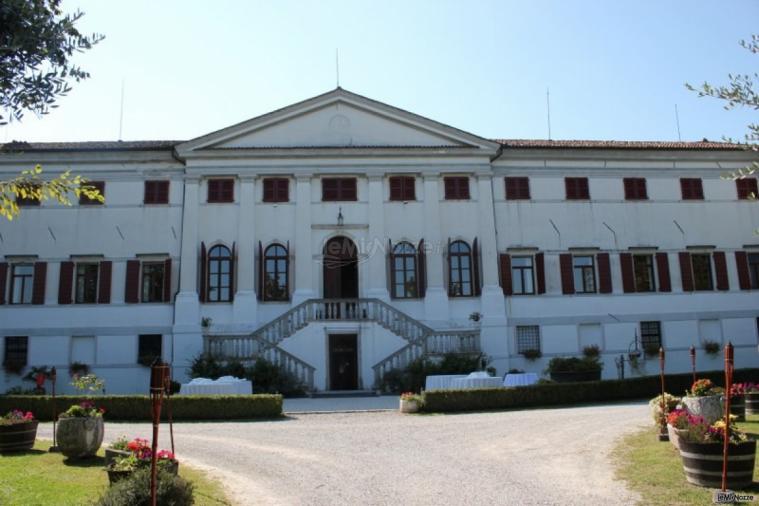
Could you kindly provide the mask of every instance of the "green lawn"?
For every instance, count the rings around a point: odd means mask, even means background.
[[[16,454],[0,455],[0,504],[4,506],[45,506],[49,505],[62,506],[66,505],[79,506],[90,504],[99,497],[108,484],[108,478],[103,466],[102,449],[97,457],[86,461],[70,462],[59,453],[47,453],[52,442],[38,440],[33,451]],[[195,504],[203,506],[231,505],[219,481],[209,479],[200,472],[180,463],[180,475],[195,483]]]
[[[627,482],[628,486],[639,493],[642,498],[641,504],[654,506],[711,505],[713,489],[697,487],[686,482],[679,454],[670,442],[659,442],[656,437],[657,432],[653,427],[625,437],[619,443],[614,452],[614,458],[617,466],[616,477]],[[759,439],[759,416],[751,416],[746,422],[738,424],[740,428],[753,435],[754,439]],[[759,497],[759,486],[755,483],[759,477],[759,456],[755,465],[754,482],[754,490],[741,491]]]

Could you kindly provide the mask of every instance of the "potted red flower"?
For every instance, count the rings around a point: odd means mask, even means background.
[[[152,450],[148,440],[140,438],[136,438],[126,444],[127,451],[126,455],[117,456],[107,465],[106,470],[111,484],[129,476],[136,470],[142,467],[146,467],[150,465],[152,456]],[[171,451],[167,450],[161,450],[156,453],[157,464],[160,468],[174,475],[178,475],[178,462]]]
[[[0,453],[24,451],[30,450],[34,445],[38,426],[38,422],[34,417],[33,413],[29,411],[25,412],[18,410],[12,410],[0,418]]]

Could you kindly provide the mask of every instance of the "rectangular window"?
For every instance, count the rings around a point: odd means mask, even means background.
[[[394,176],[389,178],[390,192],[390,201],[411,201],[415,200],[415,178],[412,176]]]
[[[444,190],[445,200],[466,200],[470,199],[469,182],[469,177],[465,176],[449,176],[444,178]]]
[[[534,284],[534,277],[533,256],[513,256],[511,259],[512,281],[512,290],[514,295],[518,295],[522,294],[526,295],[535,293]]]
[[[575,293],[596,293],[595,265],[594,256],[590,255],[579,255],[577,256],[573,256],[573,272]]]
[[[582,177],[565,177],[566,199],[569,200],[590,200],[588,178]]]
[[[160,334],[144,334],[139,336],[138,349],[138,363],[142,365],[149,366],[153,364],[156,359],[162,359],[162,340],[163,336]]]
[[[149,302],[163,302],[164,280],[164,276],[165,262],[142,262],[142,296],[141,301],[146,303]]]
[[[682,197],[683,200],[703,200],[704,196],[702,182],[701,178],[680,178]]]
[[[230,203],[234,202],[234,179],[228,178],[221,179],[208,179],[208,188],[207,203]]]
[[[13,264],[11,268],[10,293],[9,299],[11,304],[30,304],[32,300],[33,287],[34,267],[32,263],[20,263],[18,264]]]
[[[640,321],[641,343],[642,348],[649,354],[658,350],[662,346],[661,325],[660,321]]]
[[[526,177],[505,177],[505,190],[506,200],[529,200],[530,198],[529,179]]]
[[[169,204],[169,181],[145,181],[144,190],[144,204]]]
[[[654,266],[653,259],[653,255],[633,255],[633,267],[635,287],[635,292],[651,292],[655,291]]]
[[[750,284],[751,289],[759,289],[759,253],[751,253],[747,255],[747,256],[749,270]]]
[[[713,290],[713,285],[711,263],[711,255],[707,253],[705,254],[692,254],[691,258],[693,273],[694,289],[700,291],[706,291]]]
[[[648,198],[647,193],[646,178],[624,178],[623,183],[624,181],[625,200],[647,200]]]
[[[18,196],[16,198],[16,203],[19,207],[23,207],[40,206],[40,200],[31,196],[27,195],[26,197]],[[29,185],[24,188],[28,191],[33,191],[39,188],[39,185]]]
[[[75,303],[91,303],[93,304],[97,302],[99,263],[78,263],[76,267],[75,298]]]
[[[272,203],[285,202],[289,202],[289,180],[286,178],[265,178],[263,181],[263,202]]]
[[[322,201],[357,201],[357,182],[356,178],[322,178]]]
[[[757,178],[744,178],[742,179],[737,179],[736,182],[737,193],[738,199],[744,200],[749,199],[756,197],[759,192],[757,189]]]
[[[525,326],[516,326],[516,341],[517,353],[523,353],[531,351],[540,351],[540,339],[539,326],[535,325],[529,325]]]
[[[79,201],[79,205],[103,205],[103,202],[96,199],[90,199],[86,194],[80,194]],[[105,182],[101,181],[88,181],[84,186],[90,186],[98,190],[103,197],[105,197]]]
[[[28,336],[6,336],[4,342],[4,354],[3,365],[20,371],[23,367],[27,365],[28,359]]]

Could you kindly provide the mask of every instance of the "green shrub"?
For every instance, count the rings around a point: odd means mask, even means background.
[[[590,346],[585,346],[582,351],[584,356],[590,358],[599,357],[600,353],[600,349],[598,345],[588,345]]]
[[[523,387],[474,390],[436,390],[423,393],[423,410],[429,412],[444,412],[498,410],[540,406],[546,406],[633,399],[649,399],[661,392],[660,376],[647,376],[622,380],[607,380],[577,383],[560,383],[540,384]],[[693,378],[690,373],[665,375],[665,388],[670,392],[676,393],[683,392],[690,387]],[[743,369],[734,371],[734,382],[756,382],[759,378],[759,369]],[[701,372],[698,378],[708,378],[715,382],[724,382],[724,371]]]
[[[307,388],[299,379],[278,365],[260,357],[251,365],[246,367],[246,364],[238,359],[232,359],[225,361],[210,354],[201,354],[193,359],[190,369],[190,377],[195,378],[200,377],[214,379],[224,376],[232,376],[251,380],[254,393],[279,393],[288,397],[304,395]]]
[[[151,502],[150,489],[150,468],[136,470],[129,478],[120,481],[109,487],[97,503],[98,506],[150,506]],[[157,487],[157,504],[164,506],[191,506],[194,502],[193,494],[194,490],[193,484],[183,478],[160,470],[158,474]]]
[[[467,374],[477,370],[483,365],[487,365],[487,361],[483,355],[461,354],[448,353],[438,360],[421,357],[413,361],[404,369],[391,370],[385,373],[379,386],[382,391],[395,393],[406,392],[420,392],[425,384],[426,376],[433,375],[458,374]]]
[[[282,395],[261,394],[255,395],[211,396],[180,396],[172,397],[169,405],[164,401],[162,412],[162,420],[168,420],[168,411],[170,407],[173,420],[218,420],[241,419],[266,419],[282,417]],[[94,402],[98,408],[105,407],[104,417],[106,421],[123,420],[152,420],[149,396],[125,395],[123,396],[97,396],[93,397],[73,396],[57,396],[56,401],[57,412],[61,413],[70,406],[86,400]],[[47,396],[0,396],[0,414],[15,409],[32,411],[37,419],[45,421],[51,420],[53,415],[52,397]]]
[[[549,372],[592,372],[601,371],[603,366],[598,357],[585,357],[581,358],[575,357],[554,357],[549,362],[546,371]]]

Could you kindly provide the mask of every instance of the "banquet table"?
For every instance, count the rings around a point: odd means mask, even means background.
[[[426,377],[425,384],[425,390],[428,391],[435,390],[448,389],[452,388],[451,382],[455,379],[460,378],[466,378],[468,375],[431,375]]]
[[[193,379],[190,383],[181,385],[179,395],[248,395],[252,393],[252,381],[227,376],[214,380],[203,378],[199,378]]]
[[[451,388],[458,389],[496,388],[503,386],[501,377],[494,377],[490,376],[485,372],[475,372],[467,376],[453,379],[451,383]]]
[[[504,379],[503,384],[505,386],[513,387],[522,386],[526,386],[534,384],[538,382],[538,377],[536,373],[520,373],[516,374],[507,374]]]

